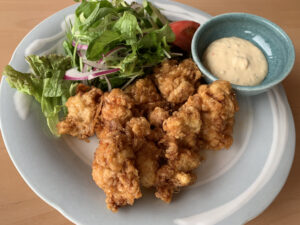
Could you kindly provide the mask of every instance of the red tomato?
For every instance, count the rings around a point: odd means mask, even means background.
[[[191,48],[191,44],[193,36],[195,32],[200,25],[200,24],[193,21],[178,21],[170,23],[170,26],[173,31],[175,35],[175,41],[172,43],[175,45],[186,51],[190,52]]]

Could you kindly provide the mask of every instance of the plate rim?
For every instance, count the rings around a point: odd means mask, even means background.
[[[6,135],[2,128],[2,117],[0,114],[0,127],[4,143],[7,151],[14,165],[18,172],[26,183],[35,194],[39,196],[42,200],[61,213],[65,217],[73,223],[78,224],[75,218],[74,218],[56,203],[44,196],[39,191],[36,187],[32,186],[28,180],[27,181],[26,175],[22,173],[14,159],[13,155],[9,149],[6,139]],[[274,89],[269,90],[279,93],[277,94],[282,100],[285,106],[284,110],[285,110],[288,115],[288,122],[289,130],[291,133],[290,137],[292,153],[292,159],[290,164],[287,169],[289,174],[292,165],[292,161],[294,157],[295,145],[296,140],[295,137],[295,126],[293,116],[284,90],[282,85],[278,85],[278,90]],[[31,35],[32,32],[42,26],[44,22],[62,12],[79,4],[75,3],[58,11],[44,19],[30,30],[22,39],[17,46],[13,53],[9,63],[10,64],[12,63],[17,52],[20,46],[27,37]],[[170,0],[160,0],[162,1],[155,0],[151,0],[155,4],[156,2],[160,3],[164,2],[169,4],[171,3],[177,5],[181,7],[192,9],[198,13],[204,16],[208,19],[212,17],[205,12],[201,10],[188,5],[183,4],[178,2],[174,2]],[[260,208],[257,213],[253,216],[249,218],[244,218],[244,223],[256,217],[260,214],[271,204],[278,194],[284,185],[288,176],[287,174],[278,192],[274,193],[272,198],[265,206],[256,208]],[[0,88],[0,93],[2,93],[3,87],[3,83],[6,82],[4,76],[2,76]],[[3,98],[0,98],[0,101],[3,101]],[[243,207],[247,207],[246,203]]]

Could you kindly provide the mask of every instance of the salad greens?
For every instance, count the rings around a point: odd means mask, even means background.
[[[54,135],[59,136],[56,129],[56,125],[59,121],[59,114],[61,113],[65,115],[67,112],[67,108],[65,107],[65,103],[70,96],[74,95],[77,84],[78,83],[65,80],[63,78],[67,69],[71,68],[71,58],[67,57],[54,55],[42,56],[34,56],[25,57],[33,72],[31,73],[22,73],[15,70],[9,65],[4,68],[3,75],[6,76],[6,80],[12,88],[15,88],[19,91],[32,96],[41,104],[41,108],[43,113],[46,118],[49,129]]]
[[[168,20],[148,1],[144,0],[143,4],[133,3],[130,5],[123,0],[112,0],[111,2],[107,0],[83,0],[76,10],[74,24],[70,21],[66,21],[69,25],[66,34],[66,39],[63,44],[67,56],[50,55],[44,56],[36,56],[34,55],[25,57],[31,68],[32,73],[22,73],[15,70],[9,64],[5,67],[3,74],[10,86],[26,94],[33,96],[41,105],[42,112],[46,118],[49,129],[54,135],[59,136],[56,129],[56,125],[59,121],[59,117],[67,114],[66,102],[69,97],[75,94],[75,90],[79,80],[87,80],[86,83],[97,87],[103,90],[110,89],[117,87],[127,87],[136,77],[144,75],[147,70],[161,62],[166,57],[170,58],[170,48],[169,43],[173,42],[175,38],[174,34],[168,23]]]
[[[96,68],[84,65],[89,61],[89,65],[97,63],[97,61],[105,61],[97,69],[103,70],[107,69],[118,68],[118,72],[104,76],[99,77],[88,82],[93,85],[97,84],[99,88],[106,89],[108,85],[107,82],[111,82],[110,87],[121,87],[131,78],[143,75],[146,69],[154,66],[161,62],[165,57],[170,57],[170,48],[169,44],[175,40],[174,34],[168,23],[168,20],[148,1],[144,0],[143,4],[133,3],[130,5],[123,0],[116,0],[111,2],[107,0],[91,1],[83,0],[76,10],[74,23],[70,23],[66,41],[64,43],[66,54],[72,57],[72,65],[77,68],[79,72],[87,72]],[[106,54],[114,49],[119,47],[123,47],[121,51],[106,56]]]

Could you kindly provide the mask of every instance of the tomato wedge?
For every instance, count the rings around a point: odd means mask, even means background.
[[[170,23],[170,26],[175,35],[175,42],[174,40],[173,44],[188,52],[192,51],[191,50],[191,44],[193,36],[195,32],[200,25],[199,23],[192,21],[185,20],[183,21],[178,21]]]

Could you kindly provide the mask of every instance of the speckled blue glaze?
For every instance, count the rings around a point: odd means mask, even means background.
[[[199,28],[194,35],[192,43],[192,55],[194,60],[197,64],[207,82],[212,82],[218,79],[205,68],[201,62],[203,53],[210,43],[221,38],[234,36],[248,40],[262,50],[268,62],[268,74],[261,84],[254,86],[248,86],[232,85],[235,90],[244,95],[255,95],[266,91],[280,82],[289,74],[293,66],[295,59],[295,54],[294,47],[291,40],[288,36],[279,26],[264,18],[255,15],[244,13],[229,13],[214,17]]]

